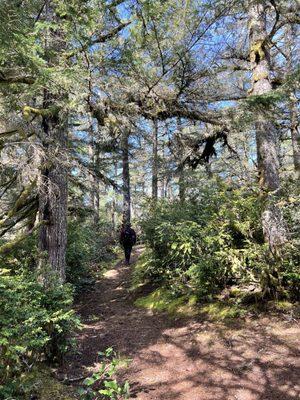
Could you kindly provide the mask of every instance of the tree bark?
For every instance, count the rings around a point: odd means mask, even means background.
[[[278,137],[276,127],[272,119],[268,117],[268,112],[258,98],[258,104],[255,123],[258,165],[259,180],[261,193],[263,199],[262,224],[265,240],[268,244],[272,254],[276,254],[281,245],[285,243],[287,234],[285,224],[280,209],[277,205],[280,188],[279,169],[279,159],[277,149],[277,145]],[[252,89],[250,94],[256,96],[263,96],[269,94],[272,90],[270,75],[270,60],[269,41],[266,24],[266,2],[262,1],[251,1],[249,11],[249,20],[250,58],[252,71]]]
[[[293,152],[293,156],[294,168],[297,180],[300,180],[300,132],[298,118],[298,114],[297,99],[295,95],[295,93],[291,93],[290,98],[290,129],[292,142]]]
[[[298,113],[297,98],[293,89],[290,94],[289,101],[290,125],[290,130],[292,143],[293,155],[293,160],[294,168],[297,180],[300,180],[300,133],[298,117]],[[292,55],[295,34],[291,25],[288,24],[286,34],[286,44],[287,66],[287,71],[289,75],[293,72],[293,53]]]
[[[182,204],[185,200],[185,195],[186,191],[185,184],[184,168],[182,164],[181,166],[180,164],[178,174],[179,172],[179,178],[178,182],[179,186],[179,199]]]
[[[117,192],[115,189],[114,192],[112,200],[112,228],[114,232],[116,231],[117,227]],[[116,159],[114,162],[114,180],[117,181],[118,175],[118,162]]]
[[[92,180],[92,194],[93,216],[93,220],[95,225],[99,225],[99,214],[100,202],[99,177],[94,174],[93,173]],[[92,130],[92,157],[94,169],[95,171],[99,171],[100,169],[99,162],[100,164],[100,151],[98,143],[95,140],[94,135]]]
[[[177,157],[178,167],[177,169],[178,173],[178,180],[179,194],[179,198],[180,202],[184,202],[185,200],[186,188],[185,177],[184,164],[180,161],[182,161],[181,158],[184,150],[181,141],[181,134],[182,124],[180,118],[177,118],[177,129],[179,133],[178,140],[178,153]]]
[[[167,199],[171,199],[171,194],[172,190],[170,189],[171,183],[171,176],[166,176],[164,180],[163,188],[162,193],[162,197]]]
[[[156,202],[158,197],[158,125],[157,120],[154,120],[153,123],[152,147],[152,153],[153,157],[152,164],[152,198],[154,202]]]
[[[129,132],[125,129],[122,135],[122,141],[121,145],[122,151],[122,167],[123,189],[123,223],[126,225],[131,223],[131,204],[130,183],[130,179],[129,156]]]
[[[67,240],[67,211],[68,189],[68,175],[66,159],[67,149],[67,140],[66,125],[64,119],[58,116],[43,117],[44,143],[45,156],[42,162],[42,166],[39,191],[39,215],[40,221],[46,222],[41,225],[39,237],[39,247],[42,252],[46,254],[46,263],[50,264],[51,269],[57,273],[62,282],[65,280],[65,260]]]
[[[51,269],[56,272],[61,281],[64,282],[65,278],[65,272],[67,236],[67,219],[68,185],[67,146],[67,116],[58,105],[64,104],[68,94],[63,91],[53,94],[49,89],[44,89],[43,102],[42,124],[43,132],[43,136],[41,139],[44,153],[41,165],[41,172],[39,190],[39,218],[42,223],[39,234],[39,247],[45,256],[40,259],[40,268],[43,261],[50,265]],[[52,67],[59,63],[59,55],[66,45],[63,32],[58,28],[50,28],[45,39],[45,52],[48,65]],[[47,21],[59,23],[59,19],[55,12],[54,7],[50,0],[45,1],[45,17]],[[47,280],[47,276],[41,276],[41,279]]]

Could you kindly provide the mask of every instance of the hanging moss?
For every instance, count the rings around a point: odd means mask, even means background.
[[[25,205],[28,198],[32,192],[36,184],[36,180],[34,180],[26,187],[24,189],[16,201],[12,209],[7,213],[8,218],[10,218],[12,217]]]
[[[59,108],[57,107],[51,107],[46,109],[40,108],[35,108],[28,106],[24,106],[23,109],[23,114],[25,119],[29,119],[32,114],[33,114],[45,117],[48,116],[53,116],[58,114],[59,110]]]
[[[257,59],[260,61],[264,59],[265,57],[264,44],[264,40],[258,40],[251,45],[250,52],[250,61],[253,62],[257,61]]]
[[[253,72],[253,78],[254,82],[256,82],[264,79],[268,79],[269,75],[267,71],[260,71],[258,72]]]

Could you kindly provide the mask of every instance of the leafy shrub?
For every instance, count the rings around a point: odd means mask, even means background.
[[[288,222],[291,240],[282,250],[281,258],[271,261],[268,246],[264,243],[261,225],[261,206],[258,191],[238,188],[227,187],[223,184],[212,184],[207,188],[203,188],[202,192],[197,201],[184,203],[163,201],[157,203],[155,207],[150,208],[142,223],[145,240],[149,249],[143,264],[142,278],[164,285],[172,289],[175,295],[180,295],[190,291],[201,297],[213,294],[228,284],[235,282],[251,282],[260,283],[261,287],[265,288],[272,285],[281,285],[292,288],[289,292],[294,299],[298,299],[300,290],[299,269],[300,264],[299,251],[299,228],[300,214],[294,211],[294,205],[300,198],[295,188],[292,197],[290,187],[285,193],[281,206]],[[270,278],[275,277],[276,282],[269,282]]]
[[[59,361],[70,345],[69,336],[79,323],[71,307],[73,299],[71,285],[61,285],[55,276],[50,277],[46,287],[37,281],[36,277],[20,271],[16,274],[10,270],[2,269],[0,275],[0,356],[1,360],[0,367],[0,396],[7,397],[20,387],[20,377],[23,372],[29,369],[36,363],[46,359],[50,361]]]
[[[109,230],[104,223],[98,226],[97,227],[88,220],[86,221],[81,221],[77,219],[73,219],[68,226],[68,242],[66,258],[67,267],[66,272],[67,281],[74,285],[76,292],[81,291],[90,285],[94,283],[93,266],[107,260],[111,259],[113,255],[112,247],[113,243]]]
[[[296,240],[291,240],[286,249],[284,258],[281,267],[282,276],[281,278],[283,287],[288,291],[288,294],[291,300],[296,301],[300,301],[300,258],[299,245]]]
[[[282,198],[280,203],[288,229],[289,241],[285,247],[280,261],[279,276],[281,282],[291,300],[300,301],[300,206],[300,189],[298,181],[286,181],[282,191],[283,193]]]
[[[104,352],[98,352],[98,357],[102,360],[98,371],[84,380],[82,389],[80,387],[80,398],[83,400],[95,400],[107,398],[112,400],[127,399],[129,395],[129,385],[127,381],[123,384],[121,384],[114,378],[117,370],[124,361],[119,360],[113,348],[109,348]],[[125,360],[126,364],[129,360]]]
[[[10,269],[14,271],[21,270],[33,271],[36,267],[36,263],[38,251],[37,244],[37,233],[35,232],[20,243],[19,246],[14,247],[9,253],[0,256],[0,265],[5,265],[7,269]],[[8,242],[3,241],[3,244]]]

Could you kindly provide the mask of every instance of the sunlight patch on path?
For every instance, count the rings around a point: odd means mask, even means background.
[[[119,271],[116,269],[112,269],[110,270],[105,272],[103,276],[108,279],[114,279],[118,277],[119,275]]]

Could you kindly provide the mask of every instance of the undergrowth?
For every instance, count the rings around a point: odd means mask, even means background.
[[[147,275],[149,250],[145,249],[136,263],[134,264],[131,279],[131,283],[130,292],[134,295],[135,299],[134,304],[138,307],[144,308],[156,312],[165,312],[171,317],[175,318],[180,317],[192,317],[199,316],[215,322],[230,322],[236,319],[242,319],[248,316],[253,318],[264,312],[278,314],[284,314],[289,313],[295,318],[300,318],[300,309],[298,305],[288,300],[273,300],[263,301],[260,290],[253,290],[253,287],[245,285],[240,287],[236,286],[229,286],[221,293],[201,301],[197,295],[191,291],[188,293],[178,295],[171,288],[166,286],[152,285]],[[150,294],[143,294],[145,288],[149,288],[150,283]]]
[[[180,202],[162,200],[150,205],[141,222],[147,251],[134,275],[134,286],[140,281],[147,281],[155,285],[168,288],[176,297],[193,294],[202,302],[210,301],[228,287],[235,285],[253,285],[259,288],[264,299],[284,299],[295,302],[300,299],[299,251],[298,216],[292,213],[290,205],[294,204],[288,191],[281,206],[286,216],[291,234],[291,239],[277,255],[272,254],[264,240],[260,219],[262,203],[255,188],[233,188],[216,182],[202,189],[201,194],[197,200]]]

